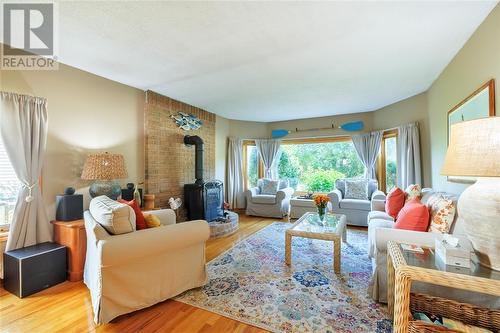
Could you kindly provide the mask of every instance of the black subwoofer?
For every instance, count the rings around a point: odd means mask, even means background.
[[[3,255],[4,271],[4,289],[22,298],[65,281],[66,279],[66,267],[67,263],[66,258],[66,247],[55,243],[47,242],[15,250],[5,252]]]

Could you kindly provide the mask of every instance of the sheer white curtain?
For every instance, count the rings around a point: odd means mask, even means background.
[[[264,166],[264,174],[266,178],[273,179],[277,178],[277,168],[274,168],[279,158],[281,152],[280,151],[281,140],[277,139],[256,139],[255,141],[257,150],[263,162]]]
[[[383,132],[381,131],[377,131],[369,133],[352,136],[352,140],[359,157],[365,167],[365,178],[372,179],[376,179],[375,166],[376,160],[380,150],[381,143]]]
[[[12,93],[0,92],[0,134],[10,160],[22,185],[17,201],[12,222],[9,230],[9,234],[6,246],[7,251],[52,240],[52,229],[47,216],[41,193],[39,181],[45,153],[48,124],[47,104],[46,99]]]
[[[227,178],[228,182],[227,186],[228,196],[228,202],[231,208],[245,208],[244,189],[243,164],[243,143],[241,138],[229,138],[228,147],[228,167]]]
[[[409,124],[398,127],[397,152],[397,183],[400,188],[404,189],[411,184],[418,184],[422,185],[421,168],[420,143],[419,130],[418,123],[411,123]]]

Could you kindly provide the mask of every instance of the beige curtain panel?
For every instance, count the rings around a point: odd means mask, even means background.
[[[353,135],[352,138],[353,143],[359,157],[365,167],[365,178],[370,179],[376,179],[375,165],[378,155],[380,151],[380,147],[383,134],[383,131],[377,131],[358,135]]]
[[[420,142],[419,127],[418,123],[412,123],[398,127],[397,150],[397,183],[400,188],[404,189],[412,184],[418,184],[422,185],[421,158],[420,151]]]
[[[263,162],[264,166],[265,178],[272,179],[278,179],[277,168],[273,171],[273,167],[276,167],[280,156],[281,152],[280,153],[281,140],[277,139],[255,139],[256,147]]]
[[[239,138],[229,138],[228,144],[227,183],[228,202],[231,208],[245,208],[244,188],[243,165],[243,140]]]
[[[45,153],[48,126],[47,99],[4,92],[0,92],[0,134],[10,161],[22,185],[17,201],[6,246],[6,251],[24,247],[52,240],[52,229],[48,219],[42,199],[39,181]]]

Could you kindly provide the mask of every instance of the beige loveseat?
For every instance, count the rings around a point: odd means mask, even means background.
[[[441,238],[442,234],[431,232],[421,232],[398,229],[393,229],[394,219],[385,212],[385,200],[374,200],[372,203],[372,210],[368,215],[367,219],[368,229],[368,248],[369,256],[372,261],[372,278],[368,292],[372,299],[378,302],[387,303],[387,241],[393,241],[417,245],[419,246],[434,247],[436,238]],[[421,283],[414,283],[412,290],[432,295],[480,305],[488,307],[500,308],[500,299],[495,297],[476,293],[466,292],[450,288]],[[459,238],[465,238],[463,220],[456,214],[450,233]],[[431,196],[435,193],[432,189],[424,188],[422,191],[423,196],[421,200],[425,205]],[[456,195],[447,193],[440,193],[444,196],[450,199],[456,203],[458,198]]]
[[[163,226],[117,235],[111,235],[94,219],[88,210],[84,214],[87,239],[87,251],[84,274],[84,282],[90,290],[95,323],[107,323],[117,316],[147,307],[175,296],[189,289],[204,285],[207,280],[205,264],[205,243],[209,236],[209,227],[206,221],[199,220],[176,224],[175,213],[169,209],[146,212],[158,216]]]

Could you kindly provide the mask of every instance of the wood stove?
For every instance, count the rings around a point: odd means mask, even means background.
[[[223,183],[217,180],[204,182],[203,177],[203,140],[198,136],[192,136],[186,135],[183,142],[188,146],[195,145],[195,183],[184,185],[184,199],[188,220],[204,219],[209,222],[224,218],[225,214],[223,208],[224,201],[223,194]]]

